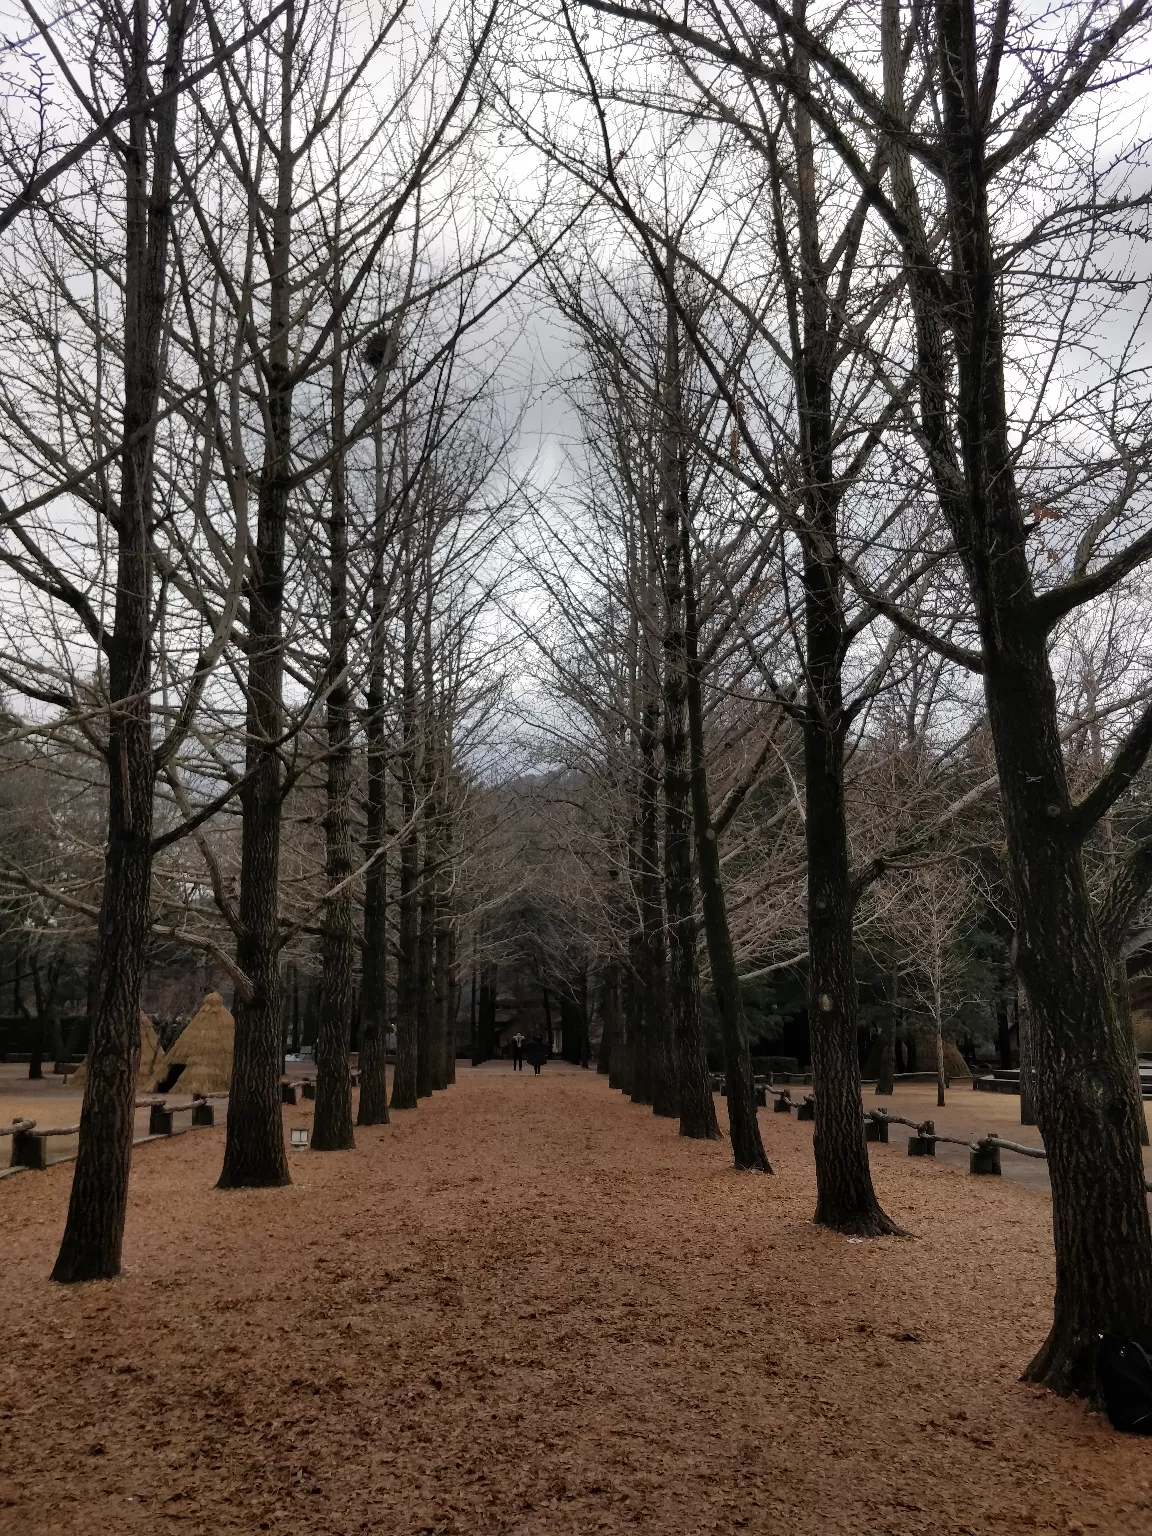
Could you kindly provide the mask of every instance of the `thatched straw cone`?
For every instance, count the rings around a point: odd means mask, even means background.
[[[162,1076],[165,1069],[165,1056],[152,1022],[142,1010],[140,1016],[141,1053],[136,1086],[140,1090],[147,1089],[156,1077]],[[87,1058],[70,1078],[71,1083],[83,1086],[86,1080]]]
[[[166,1077],[174,1066],[182,1066],[183,1070],[173,1085],[173,1091],[181,1093],[223,1093],[229,1090],[232,1071],[234,1042],[234,1019],[219,993],[211,992],[204,997],[202,1004],[169,1051],[162,1070],[154,1075],[153,1087]]]
[[[944,1046],[944,1059],[945,1071],[950,1079],[971,1079],[971,1071],[956,1045],[951,1042],[946,1042]]]

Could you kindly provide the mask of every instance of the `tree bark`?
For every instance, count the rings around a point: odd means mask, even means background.
[[[1001,991],[997,997],[996,1006],[997,1028],[997,1044],[1000,1068],[1007,1070],[1011,1068],[1010,1022],[1007,996]]]
[[[495,966],[485,965],[482,971],[479,1006],[479,1018],[480,1052],[482,1060],[492,1059],[495,1054],[496,1044],[495,1040],[496,1030],[495,1020],[498,974]]]
[[[460,990],[457,960],[457,938],[455,921],[450,904],[446,902],[445,907],[447,917],[438,940],[437,964],[444,979],[444,1014],[443,1031],[445,1047],[444,1087],[453,1086],[456,1080],[456,1066],[457,1044],[456,1032]],[[443,946],[443,958],[440,953],[441,942]]]
[[[809,910],[809,1013],[816,1114],[814,1140],[818,1193],[815,1221],[839,1231],[867,1237],[900,1231],[881,1208],[874,1192],[865,1141],[856,1039],[857,992],[852,953],[854,904],[849,869],[843,778],[843,744],[839,732],[825,729],[824,712],[830,703],[838,706],[839,681],[820,664],[829,658],[819,639],[823,628],[816,573],[811,573],[808,611],[809,698],[804,724]]]
[[[374,434],[375,495],[372,540],[371,596],[371,627],[366,704],[366,819],[364,853],[367,869],[364,888],[361,1011],[360,1089],[357,1125],[389,1124],[386,1072],[386,1039],[388,1023],[387,968],[387,811],[386,660],[387,589],[384,572],[386,529],[386,503],[382,423],[378,419]]]
[[[724,1050],[726,1101],[734,1164],[741,1171],[772,1172],[760,1132],[746,1019],[728,918],[716,830],[712,822],[705,747],[702,683],[699,655],[699,620],[690,527],[686,518],[682,526],[682,568],[685,593],[685,642],[692,808],[702,915],[714,994]]]
[[[36,948],[30,950],[30,969],[36,1006],[36,1023],[33,1035],[33,1046],[30,1056],[28,1080],[43,1080],[43,1062],[46,1007]]]
[[[615,961],[609,961],[605,967],[602,980],[601,1003],[602,1031],[597,1053],[597,1075],[609,1076],[609,1087],[617,1086],[612,1081],[612,1057],[619,1026],[619,964]]]
[[[633,1101],[651,1103],[655,1115],[671,1118],[678,1114],[677,1093],[667,1025],[667,986],[664,917],[659,840],[659,773],[656,760],[660,715],[657,691],[658,680],[654,677],[644,706],[640,733],[639,876],[642,926],[640,936],[640,1005],[643,1011],[642,1059],[637,1065],[637,1082]]]
[[[668,944],[667,1010],[671,1024],[681,1136],[697,1139],[719,1139],[720,1133],[709,1079],[700,1016],[700,997],[692,863],[693,817],[688,739],[689,735],[685,584],[682,566],[683,531],[690,492],[683,421],[680,341],[673,297],[674,269],[670,259],[665,277],[668,289],[661,432],[662,576],[664,604],[663,648],[664,880]]]
[[[97,969],[78,1151],[64,1233],[51,1278],[65,1284],[119,1274],[134,1129],[134,1111],[140,1042],[139,1014],[148,922],[153,814],[151,547],[155,421],[159,393],[171,218],[171,192],[177,107],[174,89],[182,72],[187,12],[182,0],[176,0],[169,15],[163,86],[171,98],[151,115],[139,109],[127,125],[124,296],[124,396],[119,507],[112,524],[116,535],[116,587],[112,628],[105,640],[109,705],[107,750],[108,796],[107,847],[97,935]],[[143,109],[152,91],[148,77],[150,20],[146,0],[136,0],[132,8],[126,103]],[[156,143],[149,176],[149,142]]]
[[[422,682],[420,710],[420,740],[421,852],[416,979],[417,1059],[417,1099],[429,1097],[438,1085],[439,1019],[434,991],[437,858],[437,760],[434,711],[432,657],[433,588],[431,569],[431,531],[425,528],[422,555],[424,606],[422,618]]]
[[[350,812],[352,785],[352,700],[348,677],[351,624],[348,608],[348,539],[344,449],[344,363],[339,324],[333,338],[332,387],[333,458],[330,481],[329,552],[329,656],[326,711],[327,755],[325,832],[327,893],[321,935],[322,1001],[316,1056],[317,1067],[315,1113],[311,1145],[314,1150],[347,1150],[354,1146],[350,1060],[355,951],[352,879],[354,870]],[[332,306],[339,305],[338,254]],[[341,238],[337,221],[335,241]]]
[[[248,616],[246,702],[246,780],[240,794],[242,830],[237,964],[251,982],[251,996],[236,995],[234,1053],[221,1188],[281,1186],[290,1182],[284,1145],[279,1083],[282,1065],[279,1023],[279,870],[282,793],[279,748],[283,727],[283,615],[285,542],[291,479],[293,384],[290,363],[292,195],[293,180],[291,76],[295,13],[290,0],[281,41],[281,87],[276,204],[273,214],[268,293],[269,315],[264,455],[259,486],[256,539],[244,588]]]
[[[894,960],[891,973],[889,1005],[881,1024],[881,1045],[880,1062],[875,1092],[877,1096],[891,1096],[894,1092],[897,1022],[899,1003],[899,977],[898,968]]]
[[[476,1067],[481,1062],[477,989],[477,940],[474,932],[473,939],[473,954],[471,970],[470,1012],[469,1013],[471,1066]]]
[[[1132,1041],[1115,1019],[1109,966],[1082,868],[1082,829],[1073,818],[1047,646],[1048,626],[1039,610],[1026,548],[1027,531],[1015,481],[1014,451],[1006,406],[998,270],[992,247],[984,156],[988,117],[981,105],[973,0],[936,0],[944,190],[950,254],[946,303],[934,289],[906,150],[895,149],[891,161],[897,203],[906,221],[907,268],[916,321],[920,414],[939,501],[962,560],[979,630],[986,704],[996,757],[1016,913],[1019,969],[1029,1000],[1029,1041],[1036,1068],[1036,1117],[1048,1153],[1057,1275],[1053,1329],[1025,1375],[1060,1392],[1096,1396],[1095,1339],[1101,1331],[1148,1338],[1152,1320],[1152,1242],[1140,1152]],[[904,112],[898,6],[885,0],[885,98],[890,111]],[[949,379],[947,330],[954,338],[955,379]]]
[[[417,987],[419,903],[419,829],[416,817],[416,747],[415,600],[410,520],[403,531],[403,606],[401,740],[398,764],[401,789],[401,815],[403,829],[400,842],[399,907],[397,962],[397,1043],[391,1109],[415,1109],[418,1097]]]
[[[1025,988],[1021,984],[1018,990],[1017,1009],[1018,1054],[1020,1099],[1020,1124],[1032,1126],[1037,1125],[1036,1110],[1036,1071],[1032,1047],[1030,1006]]]
[[[1143,1095],[1132,1013],[1126,962],[1122,956],[1113,961],[1113,981],[1116,1016],[1120,1028],[1131,1038],[1138,1114],[1138,1136],[1141,1146],[1148,1146],[1150,1142],[1147,1119],[1143,1109]]]
[[[844,785],[844,743],[848,722],[843,696],[842,665],[848,642],[842,599],[833,453],[832,388],[836,363],[829,302],[824,287],[811,122],[805,109],[796,107],[796,201],[799,253],[796,376],[804,515],[800,533],[804,598],[805,691],[802,716],[806,800],[805,823],[808,868],[809,1014],[816,1111],[814,1142],[818,1192],[815,1220],[838,1231],[873,1237],[900,1230],[882,1210],[874,1192],[865,1140],[857,1047],[857,991],[853,955],[853,928],[856,897],[850,870]]]

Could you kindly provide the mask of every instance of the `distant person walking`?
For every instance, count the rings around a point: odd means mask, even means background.
[[[533,1066],[535,1075],[539,1076],[542,1066],[549,1056],[549,1047],[539,1036],[535,1036],[527,1045],[524,1052],[527,1059]]]
[[[525,1036],[518,1031],[511,1040],[514,1070],[523,1070],[525,1043]]]

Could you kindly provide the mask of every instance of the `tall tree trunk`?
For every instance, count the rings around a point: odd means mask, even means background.
[[[1008,1070],[1011,1066],[1010,1020],[1007,996],[1002,990],[997,994],[996,1005],[997,1029],[997,1045],[1000,1068]]]
[[[836,364],[830,308],[824,285],[811,123],[805,109],[796,108],[799,329],[796,379],[804,504],[802,532],[806,680],[802,714],[806,800],[805,824],[808,867],[809,1015],[816,1112],[814,1143],[818,1191],[816,1221],[840,1231],[870,1236],[898,1231],[876,1200],[865,1141],[857,1046],[857,990],[853,954],[855,891],[850,869],[844,785],[844,743],[848,720],[843,697],[842,665],[848,641],[842,601],[833,451],[832,384]]]
[[[248,616],[246,702],[246,780],[240,794],[242,830],[237,963],[251,983],[251,996],[236,996],[234,1053],[221,1188],[270,1187],[289,1184],[279,1086],[282,1062],[279,1033],[279,871],[282,793],[279,751],[283,725],[283,615],[285,542],[291,481],[293,381],[290,365],[292,193],[295,160],[292,151],[292,59],[296,13],[290,0],[283,20],[277,198],[273,218],[268,293],[269,314],[264,455],[259,486],[256,539],[244,588]]]
[[[664,602],[663,650],[664,886],[667,911],[668,958],[667,1009],[671,1024],[681,1136],[699,1139],[719,1139],[720,1133],[709,1079],[700,1016],[699,978],[693,891],[691,777],[689,739],[685,591],[682,567],[682,535],[689,493],[687,461],[682,414],[680,342],[673,299],[674,269],[669,259],[666,277],[668,292],[661,432],[661,503],[663,544],[662,579]]]
[[[326,713],[327,753],[325,834],[327,891],[321,936],[322,1002],[318,1036],[315,1114],[311,1145],[316,1151],[350,1149],[354,1144],[351,1076],[349,1062],[353,1006],[355,950],[352,879],[354,868],[350,813],[352,786],[352,700],[348,674],[351,624],[348,608],[348,541],[344,443],[344,363],[339,322],[333,336],[332,389],[333,458],[330,482],[329,551],[329,654]],[[333,309],[340,305],[339,250],[334,255]],[[335,241],[340,241],[340,225],[337,219]]]
[[[546,1038],[550,1052],[553,1047],[553,1040],[554,1034],[549,989],[543,985],[541,987],[543,1007],[546,1023]]]
[[[481,1063],[479,1027],[478,1003],[477,940],[474,932],[473,939],[473,954],[471,968],[470,1010],[469,1014],[471,1066],[476,1067]]]
[[[1126,960],[1121,956],[1113,962],[1113,982],[1116,1017],[1120,1028],[1132,1039],[1132,1053],[1134,1064],[1135,1090],[1138,1107],[1138,1136],[1141,1146],[1148,1146],[1150,1142],[1148,1123],[1143,1108],[1143,1094],[1132,1013]]]
[[[46,1004],[36,948],[30,951],[30,968],[36,1005],[36,1023],[33,1035],[33,1044],[30,1058],[28,1076],[28,1080],[42,1080],[45,1030]]]
[[[400,845],[398,946],[397,951],[397,1044],[391,1104],[392,1109],[415,1109],[418,1097],[417,986],[419,907],[419,828],[416,817],[417,774],[416,755],[415,598],[410,521],[404,529],[403,568],[403,605],[401,743],[398,761],[401,790],[402,831]]]
[[[450,943],[451,921],[447,906],[447,892],[442,888],[443,860],[438,847],[434,875],[432,930],[432,1039],[433,1043],[432,1086],[434,1090],[445,1090],[448,1085],[448,1010],[450,986]]]
[[[586,962],[581,969],[579,1005],[581,1023],[580,1054],[579,1064],[583,1070],[590,1066],[590,1024],[588,1000],[588,970]]]
[[[654,684],[643,711],[640,745],[641,752],[639,865],[642,925],[641,934],[641,1006],[643,1010],[644,1059],[638,1074],[638,1085],[646,1096],[641,1102],[651,1102],[655,1115],[674,1118],[678,1113],[678,1098],[668,1029],[665,936],[659,837],[659,773],[656,759],[660,710]]]
[[[1020,1124],[1032,1126],[1037,1124],[1037,1110],[1036,1071],[1032,1045],[1031,1013],[1026,989],[1021,984],[1018,989],[1017,1016],[1020,1104]]]
[[[364,851],[367,868],[364,888],[361,1011],[360,1092],[357,1115],[357,1125],[387,1124],[386,1040],[388,1024],[387,964],[387,755],[385,702],[386,679],[385,630],[387,615],[384,570],[384,489],[382,431],[378,425],[375,434],[376,491],[373,537],[370,657],[366,704],[366,821]]]
[[[480,1052],[482,1061],[492,1059],[496,1052],[496,1024],[495,1020],[498,977],[496,967],[486,963],[482,970],[479,1006],[479,1018]]]
[[[293,1055],[299,1055],[301,1047],[301,1028],[300,1005],[299,970],[294,961],[291,966],[292,984],[291,1029],[291,1048]]]
[[[704,717],[699,654],[699,623],[690,529],[686,521],[682,529],[682,564],[685,592],[685,639],[692,802],[701,908],[712,979],[712,985],[724,1050],[726,1101],[734,1164],[741,1171],[772,1172],[758,1124],[755,1088],[746,1021],[727,912],[716,830],[712,822],[704,734]]]
[[[126,103],[137,110],[127,124],[124,297],[124,395],[120,498],[113,525],[116,536],[116,587],[112,628],[103,641],[108,670],[108,804],[107,847],[97,935],[97,971],[77,1157],[64,1233],[52,1277],[67,1284],[119,1274],[132,1147],[140,1035],[139,1014],[149,915],[154,772],[151,708],[152,666],[151,632],[153,477],[156,408],[159,396],[171,215],[171,188],[177,108],[175,88],[182,72],[187,13],[183,0],[176,0],[170,12],[162,89],[170,98],[152,114],[142,111],[153,89],[148,78],[150,22],[146,0],[133,0]],[[155,146],[149,175],[149,142]]]
[[[422,680],[420,712],[421,764],[420,778],[422,850],[417,951],[417,1098],[429,1097],[438,1085],[438,1016],[434,991],[437,858],[437,789],[438,767],[435,740],[435,711],[432,658],[433,590],[431,563],[431,530],[425,528],[422,553],[424,608],[422,619]]]
[[[437,1040],[436,1087],[444,1090],[455,1081],[455,1019],[458,989],[456,973],[456,936],[452,902],[452,827],[448,803],[449,784],[447,767],[450,748],[448,735],[442,721],[438,737],[438,759],[439,763],[435,822],[434,921],[434,968],[435,1030]]]
[[[826,649],[817,571],[809,574],[808,651],[809,696],[804,721],[806,804],[806,840],[808,859],[809,1014],[816,1115],[814,1142],[818,1190],[816,1221],[839,1231],[872,1237],[899,1230],[880,1208],[874,1192],[865,1141],[857,1048],[857,992],[852,953],[854,902],[849,869],[843,776],[843,743],[839,730],[825,729],[825,712],[830,704],[839,715],[838,662],[831,676],[826,665],[837,646]]]
[[[611,960],[605,967],[602,983],[601,1002],[602,1031],[597,1054],[597,1075],[609,1076],[609,1087],[617,1086],[612,1080],[612,1059],[619,1028],[619,964]]]
[[[889,1005],[881,1024],[881,1049],[878,1076],[875,1092],[877,1096],[891,1096],[894,1092],[894,1079],[896,1068],[896,1034],[898,1026],[899,1002],[899,971],[897,961],[894,955],[890,974]]]
[[[1096,1394],[1095,1339],[1102,1332],[1148,1337],[1152,1319],[1152,1242],[1139,1140],[1132,1040],[1115,1019],[1109,963],[1084,875],[1081,841],[1088,830],[1073,818],[1047,643],[1051,624],[1036,597],[1026,546],[1027,531],[1015,480],[1014,450],[1006,403],[998,269],[992,246],[984,153],[989,121],[981,97],[973,0],[935,0],[943,177],[949,244],[947,299],[932,286],[921,217],[906,149],[897,144],[891,157],[894,194],[906,226],[908,286],[915,307],[920,414],[939,501],[960,554],[979,629],[985,696],[997,764],[1016,914],[1019,971],[1029,1002],[1029,1043],[1036,1069],[1037,1120],[1048,1154],[1057,1278],[1053,1329],[1025,1374],[1063,1393]],[[905,110],[898,5],[886,0],[883,21],[886,107],[899,115]],[[948,368],[951,329],[956,373]]]
[[[635,997],[636,979],[632,964],[628,960],[620,965],[620,1002],[617,1033],[612,1045],[612,1053],[609,1065],[609,1086],[618,1089],[625,1097],[632,1098],[634,1065],[634,1039],[637,1026]]]
[[[457,936],[455,923],[450,905],[446,904],[447,919],[442,929],[442,940],[438,940],[437,964],[444,979],[444,1016],[443,1029],[445,1045],[445,1059],[444,1082],[445,1088],[456,1083],[457,1019],[459,1008],[460,989],[457,959]],[[443,959],[440,955],[440,941],[443,946]]]

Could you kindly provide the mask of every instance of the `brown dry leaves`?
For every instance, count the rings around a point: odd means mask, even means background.
[[[1099,1419],[1015,1380],[1044,1331],[1052,1282],[1047,1198],[1036,1191],[906,1159],[902,1135],[872,1153],[884,1204],[920,1237],[856,1245],[810,1226],[814,1198],[809,1127],[770,1114],[764,1121],[778,1178],[734,1175],[721,1145],[690,1143],[590,1075],[549,1065],[540,1079],[503,1068],[462,1069],[457,1087],[387,1127],[358,1132],[355,1153],[294,1155],[291,1190],[216,1192],[223,1132],[208,1130],[138,1150],[122,1281],[67,1291],[46,1281],[67,1200],[70,1166],[0,1182],[0,1229],[5,1233],[4,1355],[0,1363],[0,1533],[63,1536],[129,1533],[520,1533],[529,1536],[638,1531],[671,1536],[717,1531],[908,1536],[1094,1530],[1113,1536],[1152,1529],[1152,1468],[1146,1443],[1115,1437]]]

